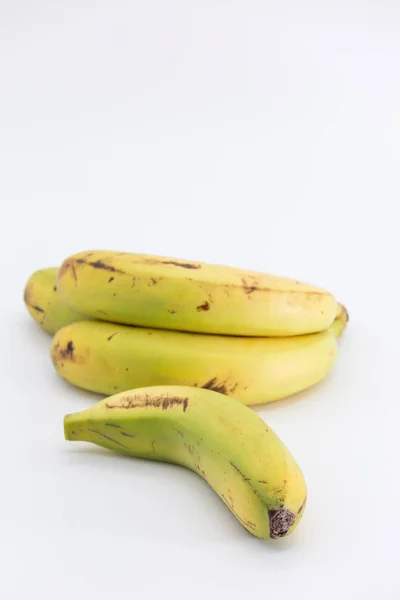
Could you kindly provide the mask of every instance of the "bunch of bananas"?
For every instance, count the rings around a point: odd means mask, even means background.
[[[348,323],[347,310],[327,291],[295,280],[235,268],[157,256],[110,251],[92,251],[75,254],[66,259],[59,268],[44,269],[34,273],[26,284],[24,298],[29,314],[52,335],[51,358],[57,373],[73,385],[106,395],[105,399],[84,411],[66,416],[64,422],[65,437],[69,440],[83,440],[130,455],[179,464],[195,471],[206,480],[249,532],[260,538],[278,538],[292,532],[302,516],[306,501],[306,484],[299,466],[277,435],[247,406],[278,400],[310,387],[329,374],[337,354],[337,341]]]

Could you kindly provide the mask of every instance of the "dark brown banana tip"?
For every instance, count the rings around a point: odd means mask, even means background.
[[[284,537],[292,526],[295,520],[295,516],[294,513],[284,508],[276,510],[270,510],[268,511],[270,527],[270,537],[274,539],[280,537]]]

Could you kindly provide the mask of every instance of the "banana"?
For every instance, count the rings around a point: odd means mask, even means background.
[[[58,374],[72,384],[84,389],[108,395],[135,388],[159,385],[181,385],[210,389],[233,397],[247,405],[269,402],[283,398],[305,389],[323,379],[331,370],[337,354],[336,336],[340,335],[345,325],[337,320],[328,330],[313,334],[283,338],[238,337],[198,334],[127,326],[97,321],[74,323],[58,331],[52,340],[51,357]]]
[[[301,470],[290,452],[276,434],[261,419],[258,415],[234,399],[212,391],[182,386],[161,386],[126,391],[107,398],[85,410],[64,416],[65,439],[73,441],[85,441],[127,455],[178,464],[199,474],[220,497],[247,531],[259,538],[274,539],[293,533],[302,516],[306,505],[307,487]]]
[[[349,314],[345,306],[339,303],[338,302],[337,312],[335,320],[329,329],[332,331],[336,338],[339,338],[348,325],[349,318]]]
[[[57,291],[56,282],[58,268],[44,268],[33,273],[27,282],[24,291],[24,302],[27,309],[34,320],[46,331],[52,334],[68,324],[85,319],[90,321],[90,317],[85,316],[68,306],[60,297]]]
[[[61,296],[73,309],[98,319],[132,325],[193,332],[248,336],[290,336],[317,332],[327,329],[335,319],[338,304],[331,294],[317,287],[286,278],[230,267],[149,255],[109,251],[91,251],[75,254],[64,261],[58,274],[58,286]]]

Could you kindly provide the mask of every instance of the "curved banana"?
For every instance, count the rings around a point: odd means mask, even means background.
[[[294,458],[278,436],[263,422],[259,416],[236,400],[212,391],[180,386],[164,386],[132,390],[112,396],[80,412],[68,415],[64,418],[64,431],[66,440],[86,441],[128,455],[178,464],[194,471],[207,481],[243,526],[252,534],[260,538],[278,538],[292,533],[302,517],[306,502],[307,489],[302,473]]]
[[[332,330],[288,338],[251,338],[195,334],[120,325],[98,321],[87,322],[83,321],[68,326],[58,331],[53,340],[51,351],[52,360],[58,374],[69,382],[79,387],[108,395],[133,388],[158,385],[183,385],[211,389],[234,397],[247,405],[270,402],[288,396],[305,389],[323,379],[331,370],[337,354],[336,332]]]
[[[74,309],[98,319],[132,325],[195,332],[248,336],[289,336],[323,331],[331,325],[336,316],[337,302],[331,294],[317,287],[286,278],[224,266],[195,262],[184,261],[173,258],[108,251],[79,252],[64,261],[58,274],[58,286],[62,298]]]
[[[34,320],[46,331],[52,334],[68,324],[85,319],[90,321],[90,317],[85,316],[71,308],[61,299],[57,291],[56,282],[58,268],[44,268],[33,273],[26,284],[24,291],[24,302],[27,309]]]

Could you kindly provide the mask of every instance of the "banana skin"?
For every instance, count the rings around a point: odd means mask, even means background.
[[[83,411],[64,416],[65,439],[72,441],[85,441],[126,455],[181,465],[199,474],[219,496],[246,530],[257,538],[274,539],[292,534],[300,521],[306,505],[307,489],[303,474],[289,450],[272,430],[258,415],[236,400],[214,391],[182,386],[158,386],[127,391],[111,396]]]
[[[247,405],[265,403],[289,396],[313,385],[324,378],[332,369],[337,353],[337,338],[346,326],[343,320],[337,319],[329,330],[320,333],[282,338],[235,337],[188,333],[128,326],[96,321],[74,323],[58,331],[52,340],[51,357],[57,373],[71,384],[84,389],[108,395],[134,388],[161,385],[182,385],[214,390],[233,397]]]
[[[337,302],[330,293],[320,288],[291,279],[225,266],[158,256],[101,250],[95,250],[72,255],[61,264],[57,279],[59,292],[64,301],[77,311],[97,319],[131,325],[203,333],[245,336],[275,336],[283,337],[317,332],[327,329],[334,321],[337,311]]]
[[[71,323],[83,320],[90,320],[90,316],[85,316],[71,308],[63,301],[58,293],[56,283],[58,267],[39,269],[31,275],[26,284],[24,290],[24,303],[29,313],[35,321],[48,333],[53,334],[63,327]]]

